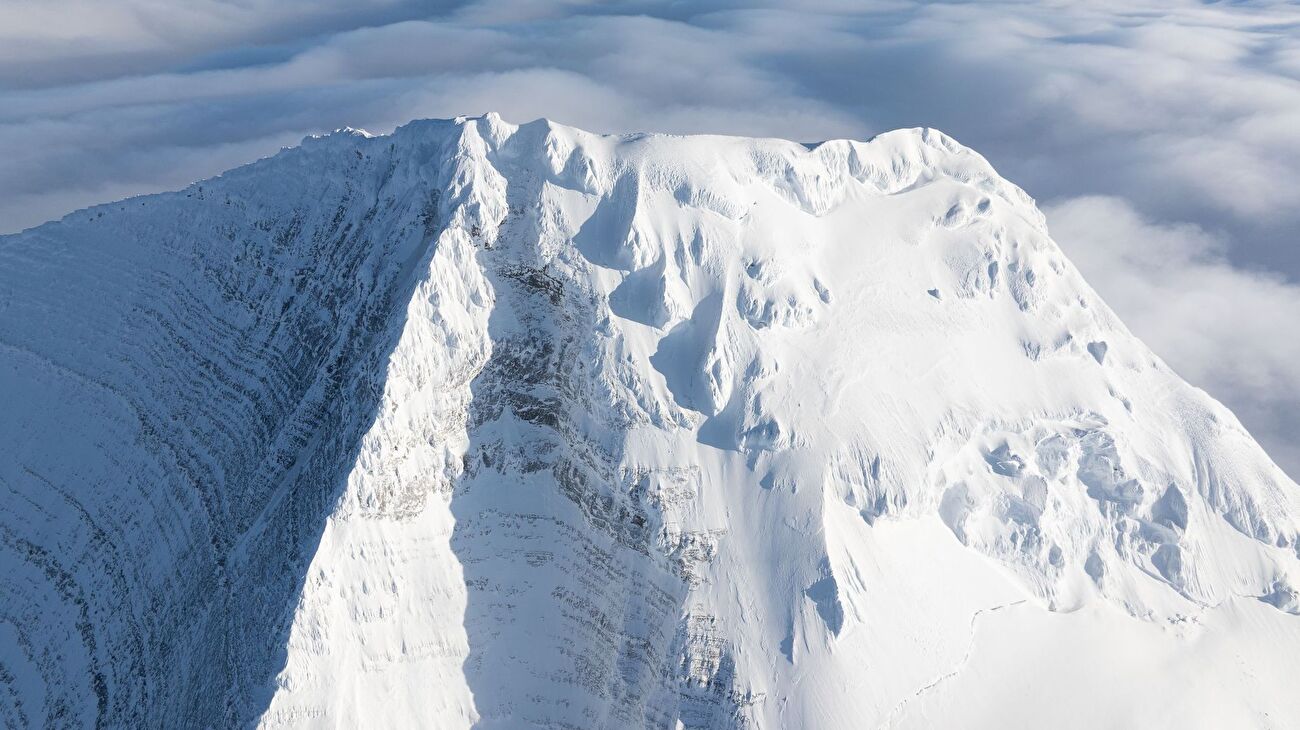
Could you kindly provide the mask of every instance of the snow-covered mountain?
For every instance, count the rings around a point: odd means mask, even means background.
[[[906,727],[1294,727],[1300,724],[1300,493],[1223,406],[1184,382],[1126,330],[1051,241],[1033,202],[974,153],[933,129],[812,145],[726,137],[600,136],[542,121],[516,126],[488,117],[413,123],[386,137],[340,131],[181,191],[92,208],[0,241],[0,721],[14,727],[849,728]]]

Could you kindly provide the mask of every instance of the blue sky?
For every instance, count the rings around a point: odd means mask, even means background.
[[[22,229],[86,205],[176,187],[292,145],[307,134],[350,125],[381,133],[411,119],[498,111],[513,122],[545,116],[596,131],[712,132],[785,137],[803,141],[870,135],[901,126],[937,126],[980,152],[1040,202],[1058,241],[1126,322],[1179,372],[1230,405],[1291,475],[1300,475],[1300,9],[1292,3],[1053,2],[635,2],[618,4],[524,0],[442,3],[389,0],[118,0],[0,0],[0,233]]]

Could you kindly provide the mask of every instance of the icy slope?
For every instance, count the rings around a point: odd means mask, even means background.
[[[702,728],[1004,726],[1284,727],[1300,722],[1300,698],[1289,683],[1300,669],[1300,494],[1223,407],[1182,381],[1119,324],[1050,240],[1033,202],[974,153],[930,129],[810,148],[782,141],[707,137],[601,137],[540,121],[517,128],[491,117],[410,124],[387,138],[340,132],[179,192],[94,208],[0,241],[0,718],[13,725],[120,726]]]

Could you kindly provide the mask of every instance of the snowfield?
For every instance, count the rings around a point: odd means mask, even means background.
[[[974,152],[929,128],[815,145],[727,137],[599,136],[545,121],[516,126],[493,116],[412,123],[385,137],[346,129],[182,190],[88,209],[0,241],[0,721],[10,727],[853,728],[1006,727],[1283,728],[1300,726],[1300,492],[1225,408],[1182,380],[1127,331],[1054,244],[1033,201]]]

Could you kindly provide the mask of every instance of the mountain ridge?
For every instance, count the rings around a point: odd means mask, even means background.
[[[1184,383],[1125,330],[1054,245],[1032,200],[977,155],[933,129],[816,145],[720,136],[597,136],[545,121],[516,126],[489,116],[406,124],[388,137],[345,130],[175,192],[96,207],[1,240],[0,339],[9,375],[0,384],[19,416],[4,422],[7,579],[5,645],[25,659],[5,681],[8,717],[86,724],[324,726],[379,724],[700,727],[923,725],[956,712],[978,726],[1007,708],[978,706],[992,691],[960,667],[992,660],[975,630],[1011,614],[1053,637],[1039,616],[1077,616],[1067,639],[1105,625],[1159,656],[1190,656],[1207,629],[1296,647],[1297,490],[1223,407]],[[1300,717],[1287,697],[1239,686],[1215,694],[1191,682],[1190,725],[1224,719],[1204,706],[1225,696]],[[1062,720],[1050,707],[1023,700],[1027,718]],[[994,646],[1028,648],[1004,625]],[[1094,677],[1088,691],[1121,695],[1124,688]],[[980,687],[947,695],[931,690],[967,681]]]

